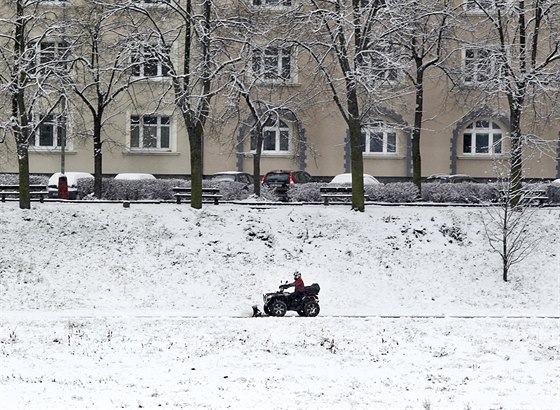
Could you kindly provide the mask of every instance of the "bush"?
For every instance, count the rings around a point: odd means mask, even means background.
[[[0,174],[0,185],[19,185],[19,174]],[[30,185],[42,185],[47,186],[49,177],[41,175],[30,175]]]
[[[403,183],[393,183],[382,185],[365,185],[365,192],[369,197],[369,201],[399,203],[405,203],[414,202],[418,196],[418,188],[411,182],[407,182]]]
[[[288,197],[291,202],[321,202],[320,187],[326,185],[323,183],[312,183],[298,184],[291,185],[288,191]]]
[[[549,198],[549,202],[556,203],[556,204],[560,203],[560,186],[549,185],[547,188],[547,195]]]
[[[465,182],[463,183],[427,183],[422,185],[422,200],[427,202],[450,203],[478,203],[498,200],[499,194],[498,184],[486,184]]]

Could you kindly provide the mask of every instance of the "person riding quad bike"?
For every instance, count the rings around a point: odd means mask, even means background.
[[[304,296],[305,288],[304,282],[299,271],[295,271],[293,275],[294,279],[294,282],[288,284],[280,285],[280,289],[284,290],[294,286],[294,292],[286,296],[286,305],[290,306],[298,304],[302,297]]]
[[[301,316],[313,317],[318,315],[320,311],[318,295],[320,290],[319,284],[314,283],[310,286],[305,286],[300,272],[294,272],[294,282],[280,285],[279,291],[267,293],[263,294],[264,310],[264,314],[270,316],[284,316],[287,311],[295,311]],[[253,304],[253,316],[263,316],[257,306]],[[284,292],[284,290],[293,287],[295,288],[293,293]]]

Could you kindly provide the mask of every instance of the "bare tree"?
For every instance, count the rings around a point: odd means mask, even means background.
[[[511,153],[509,177],[511,181],[510,188],[515,194],[513,198],[514,204],[521,200],[521,186],[523,175],[523,148],[534,134],[533,130],[523,123],[532,115],[538,118],[538,122],[548,122],[547,114],[555,110],[542,107],[554,107],[559,104],[558,89],[560,81],[560,3],[555,0],[513,0],[509,1],[497,0],[469,0],[466,5],[468,24],[464,25],[458,32],[463,40],[463,48],[466,48],[465,67],[466,76],[470,83],[475,86],[482,99],[498,105],[501,98],[506,98],[509,113],[511,148]]]
[[[111,6],[104,1],[93,1],[76,7],[75,15],[70,24],[68,35],[73,37],[74,41],[72,52],[75,57],[74,64],[74,74],[71,89],[89,112],[93,128],[91,132],[93,142],[94,164],[94,193],[97,198],[101,198],[102,189],[103,161],[103,144],[109,140],[104,140],[102,130],[107,112],[118,104],[118,97],[129,89],[131,85],[141,80],[132,76],[134,67],[129,46],[133,41],[130,35],[130,27],[123,26],[122,11]]]
[[[69,48],[67,43],[62,41],[65,25],[64,16],[46,12],[38,1],[24,0],[14,0],[13,5],[13,15],[2,21],[2,29],[0,33],[0,57],[4,70],[0,75],[0,91],[7,95],[11,102],[11,109],[9,118],[1,123],[2,128],[13,134],[17,150],[19,177],[19,206],[23,209],[30,209],[29,178],[29,149],[30,141],[40,129],[41,125],[54,116],[59,120],[60,138],[66,139],[64,121],[66,102],[64,86],[68,76],[69,58]],[[36,110],[41,110],[38,116]]]
[[[412,0],[394,3],[388,9],[388,13],[392,13],[394,21],[398,22],[390,38],[393,47],[403,51],[399,60],[400,68],[412,85],[414,97],[413,123],[412,132],[412,180],[421,193],[422,168],[421,163],[421,138],[424,115],[424,98],[426,83],[429,78],[430,70],[438,71],[439,65],[446,60],[446,43],[449,37],[449,31],[453,28],[450,24],[453,12],[450,0],[429,0],[425,1]]]
[[[166,69],[171,82],[171,90],[173,94],[173,103],[181,114],[187,131],[190,149],[191,183],[192,191],[191,204],[192,208],[202,208],[203,146],[206,125],[210,118],[211,103],[213,98],[225,88],[229,80],[225,75],[228,67],[240,58],[236,55],[230,55],[229,39],[224,34],[226,16],[232,13],[227,4],[222,7],[211,0],[196,1],[191,0],[169,0],[156,7],[149,4],[124,4],[130,12],[130,19],[140,34],[144,34],[146,41],[144,46],[149,48],[152,56],[160,61]],[[174,46],[180,56],[178,63],[173,59],[171,51]]]
[[[501,176],[498,183],[498,193],[499,203],[489,203],[481,210],[481,218],[484,228],[484,232],[491,249],[500,256],[502,263],[502,279],[507,282],[512,266],[523,261],[537,246],[541,238],[540,236],[531,236],[528,228],[533,224],[535,215],[539,208],[536,206],[540,203],[534,199],[535,191],[530,187],[524,187],[518,191],[514,188],[513,183],[507,176],[509,171],[506,167],[507,163],[495,162],[496,173]]]
[[[383,98],[379,88],[384,80],[384,72],[392,68],[383,63],[381,71],[375,67],[380,60],[378,55],[384,55],[382,44],[395,29],[385,0],[373,0],[369,1],[355,0],[348,2],[341,0],[310,0],[309,10],[303,11],[300,19],[308,29],[314,28],[302,45],[312,57],[331,94],[333,100],[348,127],[352,180],[352,209],[363,212],[365,204],[363,176],[363,153],[362,128],[364,117],[374,111]]]

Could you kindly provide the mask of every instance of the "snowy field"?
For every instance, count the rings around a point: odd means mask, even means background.
[[[538,209],[527,235],[542,238],[537,249],[511,271],[511,281],[503,283],[499,257],[489,252],[480,220],[483,212],[475,208],[367,206],[365,213],[352,213],[347,206],[217,205],[193,211],[187,204],[133,205],[127,210],[119,204],[35,204],[30,211],[19,210],[14,202],[1,204],[0,235],[0,409],[112,409],[123,408],[210,409],[535,409],[560,410],[560,208]],[[250,318],[252,304],[262,304],[262,292],[276,290],[297,268],[307,284],[320,283],[321,314],[315,318],[300,318],[293,311],[283,318]]]

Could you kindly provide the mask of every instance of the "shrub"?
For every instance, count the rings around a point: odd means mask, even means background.
[[[414,202],[418,196],[418,188],[411,182],[407,182],[403,183],[393,183],[382,185],[365,185],[365,192],[369,197],[370,201],[400,203]]]
[[[474,203],[492,201],[498,198],[499,192],[497,184],[485,184],[465,182],[463,183],[428,183],[422,185],[422,200],[429,202]]]
[[[547,188],[547,196],[549,197],[549,201],[553,203],[560,203],[560,186],[549,185]]]
[[[19,174],[0,174],[0,184],[5,185],[15,185],[19,184]],[[30,175],[30,185],[42,185],[47,186],[49,177],[41,175]]]
[[[288,191],[288,197],[291,202],[321,202],[320,187],[326,185],[323,183],[312,183],[298,184],[292,185]]]

